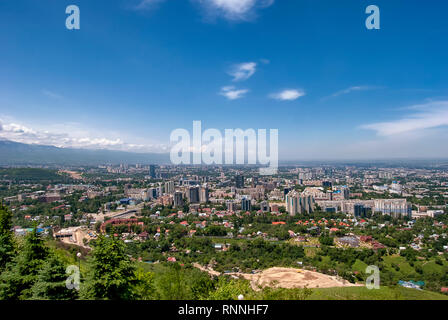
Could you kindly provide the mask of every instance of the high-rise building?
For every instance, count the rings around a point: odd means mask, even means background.
[[[332,188],[332,182],[330,181],[322,181],[322,187],[327,188]]]
[[[311,196],[301,196],[299,199],[299,205],[301,209],[301,212],[299,213],[309,213],[313,212],[314,206],[314,198]]]
[[[195,186],[199,184],[199,181],[198,180],[190,179],[183,179],[183,178],[179,180],[179,185],[184,186]]]
[[[236,211],[236,205],[234,201],[232,200],[228,200],[227,199],[226,204],[227,211],[234,212]]]
[[[174,195],[174,206],[177,207],[182,207],[184,205],[183,198],[183,193],[181,192],[175,192]]]
[[[260,204],[260,210],[263,212],[268,212],[270,211],[269,204],[267,201],[262,201]]]
[[[349,187],[345,186],[334,186],[333,189],[333,200],[349,200],[350,198],[350,191]]]
[[[412,215],[412,207],[410,203],[407,203],[407,199],[374,199],[374,212],[380,212],[383,214],[390,215],[394,217],[406,217],[404,216],[411,217]]]
[[[370,209],[371,208],[366,207],[362,204],[359,203],[354,205],[354,216],[358,218],[362,218],[367,216],[368,209]]]
[[[344,187],[343,190],[344,199],[347,200],[351,199],[350,198],[350,189],[348,187]]]
[[[155,165],[149,165],[149,174],[150,178],[154,179],[155,177],[156,179]]]
[[[199,199],[201,203],[205,203],[209,201],[209,191],[207,185],[203,185],[205,186],[201,187],[200,192]]]
[[[258,176],[253,176],[252,179],[252,187],[256,187],[258,184],[259,180]]]
[[[163,191],[162,186],[158,186],[156,189],[157,198],[161,197],[163,195]]]
[[[251,200],[247,197],[243,197],[241,201],[241,210],[244,211],[251,211],[252,207],[251,204]]]
[[[294,190],[286,194],[286,200],[285,202],[286,206],[286,210],[291,216],[295,216],[296,214],[309,213],[313,212],[315,202],[313,197],[309,195],[303,195]]]
[[[313,176],[311,172],[299,172],[298,177],[299,180],[311,180]]]
[[[148,188],[147,191],[147,198],[150,199],[156,199],[157,197],[157,189],[155,188]]]
[[[165,193],[168,194],[172,194],[174,191],[174,181],[167,181],[165,184]]]
[[[240,189],[243,188],[244,188],[244,176],[239,174],[235,176],[235,187]]]
[[[198,203],[200,202],[199,195],[199,186],[193,186],[195,187],[190,187],[188,190],[187,196],[188,200],[191,204]]]
[[[379,178],[382,179],[392,179],[392,173],[388,172],[379,172]]]

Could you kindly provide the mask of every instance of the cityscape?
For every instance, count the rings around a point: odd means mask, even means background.
[[[4,209],[12,213],[11,231],[14,237],[42,237],[50,248],[63,255],[65,261],[80,265],[81,272],[93,267],[96,247],[100,241],[117,241],[122,243],[123,253],[140,273],[149,275],[141,285],[147,287],[140,299],[234,299],[238,297],[218,296],[222,286],[232,286],[250,299],[265,299],[263,287],[286,288],[277,292],[276,299],[330,299],[337,293],[344,292],[347,296],[366,298],[372,291],[379,290],[383,299],[444,299],[447,291],[448,243],[447,230],[448,162],[424,163],[410,161],[406,164],[390,162],[389,166],[370,164],[348,164],[280,166],[276,176],[261,176],[256,166],[186,166],[164,165],[103,165],[87,167],[33,168],[4,168],[0,170],[0,188]],[[367,289],[366,282],[370,274],[365,268],[374,265],[379,269],[381,288]],[[177,273],[178,282],[168,285],[163,281]],[[73,296],[88,294],[82,289]],[[121,299],[124,293],[111,291]],[[64,280],[59,293],[63,296]],[[20,292],[9,292],[11,298]],[[227,277],[231,282],[220,282]],[[51,294],[45,290],[39,294]]]

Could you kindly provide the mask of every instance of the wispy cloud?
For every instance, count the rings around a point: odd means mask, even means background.
[[[258,63],[252,62],[246,62],[244,63],[236,64],[231,67],[231,68],[228,72],[229,75],[233,77],[233,81],[243,81],[248,79],[256,72],[257,64]]]
[[[332,94],[331,97],[337,97],[343,95],[349,94],[353,92],[362,91],[373,90],[378,88],[379,87],[371,86],[364,85],[362,86],[354,86],[347,88],[343,90],[338,91]]]
[[[43,91],[42,89],[42,94],[50,98],[55,99],[61,99],[63,98],[62,95],[59,94],[49,90],[44,89]]]
[[[410,109],[419,110],[419,112],[414,113],[397,120],[385,122],[381,122],[363,125],[361,128],[376,131],[377,135],[382,136],[389,136],[412,132],[444,126],[448,126],[448,101],[436,101],[409,107]]]
[[[251,20],[255,18],[257,10],[271,6],[274,2],[274,0],[192,0],[197,2],[203,6],[205,10],[207,16],[213,18],[218,17],[222,17],[229,20],[236,21],[247,21]]]
[[[224,96],[228,99],[230,100],[234,100],[242,98],[249,90],[247,89],[236,89],[236,87],[234,86],[224,86],[226,87],[222,87],[219,93],[220,95]]]
[[[269,95],[270,98],[283,101],[292,101],[297,99],[305,95],[305,91],[300,89],[285,89],[283,91]]]
[[[139,0],[138,4],[133,8],[136,10],[147,10],[152,8],[156,5],[161,3],[165,1],[166,0]]]

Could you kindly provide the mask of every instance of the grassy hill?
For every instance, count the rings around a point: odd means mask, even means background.
[[[448,300],[448,296],[433,292],[406,288],[397,286],[398,287],[382,287],[379,289],[374,289],[370,290],[365,287],[343,287],[333,288],[311,289],[314,291],[308,299],[309,300]]]

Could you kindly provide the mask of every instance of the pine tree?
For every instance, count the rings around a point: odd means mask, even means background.
[[[93,257],[91,261],[90,270],[87,276],[84,284],[81,284],[81,298],[87,299],[131,300],[134,296],[134,289],[138,282],[136,278],[136,267],[125,253],[125,247],[123,242],[115,238],[100,236],[95,243],[92,254]]]
[[[68,276],[66,273],[66,269],[63,263],[55,254],[51,254],[38,273],[37,280],[31,289],[32,295],[32,299],[47,300],[71,300],[77,298],[77,291],[74,289],[68,289],[66,286],[66,280]]]
[[[3,271],[9,261],[10,262],[13,257],[14,253],[14,247],[13,232],[11,231],[12,225],[12,213],[4,206],[0,203],[0,272]]]
[[[25,242],[18,255],[13,258],[11,262],[7,264],[7,268],[0,276],[0,299],[16,300],[19,299],[27,299],[31,298],[31,288],[37,279],[38,273],[48,255],[48,249],[45,245],[43,240],[39,237],[36,226],[25,238]]]

